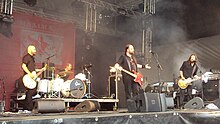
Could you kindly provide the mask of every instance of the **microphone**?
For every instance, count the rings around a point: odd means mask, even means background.
[[[46,58],[46,59],[50,59],[50,58],[55,56],[57,54],[53,54],[55,55],[52,55]]]
[[[89,65],[84,65],[83,68],[89,68],[93,66],[92,64],[87,64]]]

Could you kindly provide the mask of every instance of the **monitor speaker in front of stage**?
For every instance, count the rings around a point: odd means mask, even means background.
[[[202,99],[203,98],[197,97],[194,98],[189,101],[184,105],[184,109],[202,109],[204,107],[204,103]]]
[[[89,112],[96,111],[100,110],[101,106],[100,108],[100,103],[98,101],[90,100],[86,100],[80,103],[75,107],[74,111],[79,112]]]
[[[166,105],[166,99],[165,94],[153,93],[143,93],[141,94],[136,96],[131,99],[127,100],[127,107],[129,112],[157,112],[166,111],[167,106]]]
[[[38,99],[34,101],[34,107],[33,109],[34,113],[54,113],[61,112],[65,112],[65,104],[64,100],[60,99],[55,99],[55,98],[53,99]]]

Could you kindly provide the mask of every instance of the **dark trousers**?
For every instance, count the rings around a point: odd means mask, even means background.
[[[140,86],[137,82],[134,82],[134,79],[131,77],[123,77],[123,81],[125,92],[126,99],[130,99],[135,96],[141,93],[142,91],[143,93],[143,91]]]
[[[180,89],[180,107],[184,106],[184,102],[187,102],[192,99],[192,85],[190,85],[185,89]]]
[[[33,96],[37,94],[36,88],[32,89],[27,89],[26,92],[26,96],[24,105],[23,109],[24,107],[24,110],[32,111],[34,104],[32,97]]]

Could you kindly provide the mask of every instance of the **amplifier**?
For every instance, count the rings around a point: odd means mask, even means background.
[[[219,86],[220,81],[218,80],[210,80],[206,83],[203,83],[203,97],[204,101],[213,101],[219,98],[220,98],[219,96],[220,94],[219,95],[220,88],[220,84]]]

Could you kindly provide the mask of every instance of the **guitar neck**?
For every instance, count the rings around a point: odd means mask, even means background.
[[[41,76],[41,73],[45,70],[43,70],[39,71],[36,75],[36,79],[40,74]],[[44,67],[45,69],[47,67],[47,63]]]
[[[42,75],[40,74],[44,71],[42,70],[36,74],[36,78],[40,75]]]
[[[136,77],[136,75],[131,72],[126,70],[122,68],[121,70],[130,75],[134,77]]]

